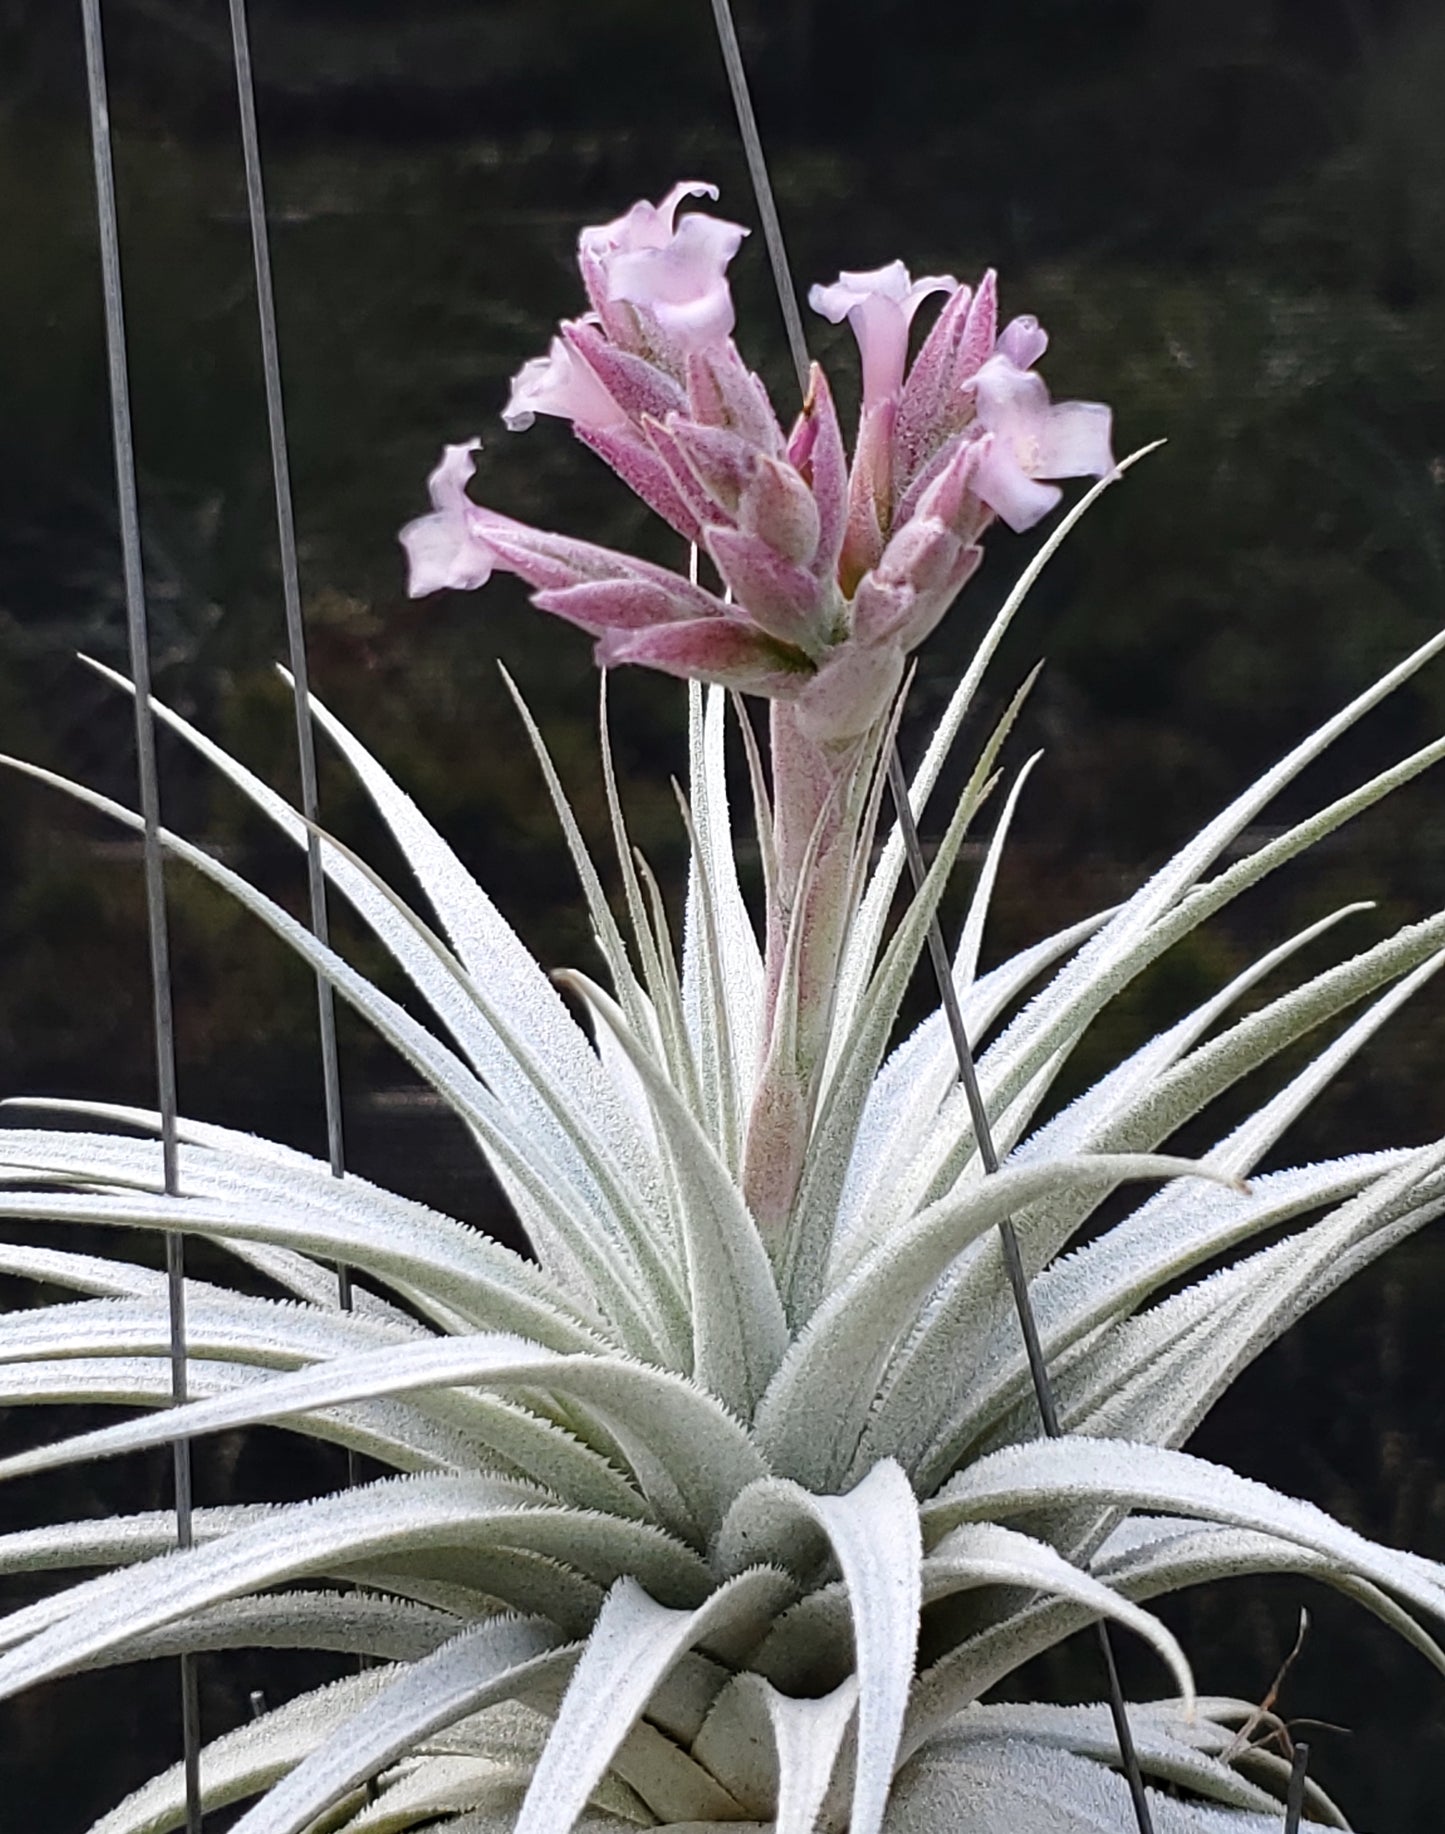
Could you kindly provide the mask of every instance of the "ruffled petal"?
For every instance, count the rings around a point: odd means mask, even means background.
[[[835,284],[810,288],[809,302],[813,309],[835,324],[846,316],[858,342],[862,361],[864,410],[896,395],[902,388],[911,320],[923,299],[936,292],[955,293],[959,283],[951,276],[926,276],[913,283],[903,262],[897,261],[877,270],[841,273]]]
[[[1104,476],[1114,468],[1110,445],[1111,412],[1099,403],[1069,403],[1052,406],[1044,383],[1035,373],[1018,370],[1007,356],[997,355],[984,365],[977,379],[978,420],[994,437],[996,453],[1006,450],[1013,465],[1029,479],[1093,475]],[[990,460],[992,488],[1010,491],[1018,513],[1023,513],[1023,500],[1004,479],[1001,458]],[[1013,527],[1030,526],[1036,515],[1021,526],[995,502],[994,506]]]
[[[680,356],[728,338],[736,318],[725,270],[747,232],[743,227],[694,212],[683,218],[668,242],[615,253],[607,264],[608,300],[629,303],[660,328]]]
[[[1024,532],[1050,513],[1060,500],[1063,493],[1056,486],[1037,482],[1020,464],[1012,442],[1000,436],[990,436],[980,443],[980,457],[974,476],[974,492],[1016,533]]]
[[[476,439],[444,448],[442,460],[427,479],[434,512],[409,522],[400,532],[399,539],[408,557],[408,595],[415,598],[443,589],[471,590],[485,584],[497,564],[495,555],[473,529],[468,513],[473,508],[464,488],[476,469],[471,455],[481,444]]]
[[[1012,320],[998,335],[996,349],[1021,369],[1029,369],[1042,357],[1048,346],[1049,339],[1036,317],[1029,315],[1022,315]]]
[[[1007,439],[1037,447],[1050,409],[1048,390],[1042,379],[1034,373],[1019,369],[1007,357],[997,356],[988,361],[977,374],[977,417],[985,429]],[[1037,468],[1025,461],[1026,469],[1033,471]]]
[[[595,372],[568,340],[554,336],[547,356],[529,360],[512,380],[510,397],[501,417],[510,432],[530,429],[538,413],[564,418],[581,427],[605,427],[627,421],[627,414],[602,383]]]
[[[1040,438],[1040,475],[1049,478],[1088,476],[1105,477],[1115,468],[1111,446],[1112,412],[1105,404],[1090,402],[1065,402],[1052,407]]]

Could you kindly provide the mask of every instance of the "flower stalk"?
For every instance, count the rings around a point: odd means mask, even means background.
[[[449,446],[430,481],[432,511],[403,530],[413,595],[482,586],[497,569],[514,573],[532,589],[534,604],[591,634],[599,666],[634,663],[770,700],[775,873],[765,916],[765,1010],[744,1155],[744,1194],[774,1251],[785,1231],[810,1135],[848,918],[877,748],[910,655],[935,628],[979,566],[990,525],[1030,528],[1060,501],[1055,479],[1111,472],[1109,409],[1094,403],[1053,404],[1034,368],[1048,340],[1031,316],[998,327],[996,276],[970,290],[946,274],[913,280],[900,261],[811,289],[814,310],[853,329],[862,362],[861,414],[850,463],[826,373],[814,363],[800,416],[785,433],[763,383],[738,353],[727,270],[747,231],[683,203],[717,194],[712,186],[684,180],[655,205],[642,200],[613,222],[581,231],[577,259],[589,307],[515,376],[503,423],[522,432],[541,414],[561,417],[656,513],[711,561],[718,588],[636,557],[531,527],[475,504],[467,493],[477,440]],[[938,296],[944,305],[910,365],[910,333],[919,307]]]

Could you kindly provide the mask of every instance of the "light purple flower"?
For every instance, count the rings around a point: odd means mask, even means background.
[[[444,447],[442,460],[427,478],[433,512],[408,523],[398,537],[407,555],[409,596],[420,597],[442,589],[469,590],[485,585],[496,565],[491,551],[473,541],[466,512],[473,508],[464,488],[476,469],[471,455],[479,446],[481,441],[475,439]]]
[[[805,687],[816,671],[808,656],[773,635],[767,617],[755,617],[666,568],[583,541],[539,531],[474,503],[466,494],[478,441],[449,446],[429,481],[433,512],[408,524],[399,536],[409,559],[409,590],[414,597],[447,587],[465,589],[481,585],[498,569],[516,574],[533,589],[534,603],[597,637],[598,663],[641,662],[683,677],[717,681],[743,692],[786,696]]]
[[[572,342],[561,336],[553,337],[548,356],[529,360],[513,380],[509,400],[501,418],[511,432],[529,429],[538,413],[566,418],[580,429],[602,429],[626,422],[628,416]]]
[[[579,261],[591,304],[601,324],[618,347],[646,356],[677,372],[688,353],[728,339],[735,315],[725,271],[747,232],[744,228],[697,212],[676,219],[677,207],[688,197],[718,198],[716,186],[683,180],[656,206],[643,201],[609,224],[584,230],[579,240]]]
[[[959,284],[952,276],[927,276],[913,282],[901,260],[871,271],[843,271],[831,286],[813,285],[808,296],[811,308],[836,325],[846,316],[860,347],[863,377],[863,411],[898,396],[903,384],[911,322],[921,302],[935,293],[955,294]]]
[[[1081,476],[1105,476],[1115,468],[1110,445],[1111,413],[1104,404],[1073,402],[1053,406],[1041,377],[1019,368],[1001,351],[980,368],[976,383],[977,422],[988,436],[976,476],[975,491],[1016,533],[1028,529],[1054,508],[1062,494],[1056,486],[1038,481]]]
[[[913,280],[899,261],[813,289],[811,303],[834,322],[848,318],[863,357],[863,413],[850,467],[827,380],[815,365],[805,409],[786,436],[763,386],[736,351],[726,269],[745,231],[697,210],[678,215],[683,200],[717,193],[693,181],[579,236],[579,262],[592,311],[562,326],[547,355],[523,366],[503,418],[519,431],[540,413],[560,416],[670,525],[707,555],[726,593],[710,593],[675,572],[501,518],[467,498],[474,444],[450,447],[430,481],[432,511],[403,530],[413,594],[482,584],[499,567],[530,585],[537,604],[596,636],[599,662],[631,661],[787,702],[809,743],[846,749],[882,714],[901,678],[906,657],[936,625],[981,560],[981,539],[996,515],[1017,530],[1030,526],[1059,501],[1053,479],[1109,472],[1109,410],[1086,402],[1054,405],[1032,368],[1048,344],[1035,319],[1018,317],[999,332],[992,273],[972,292],[946,275]],[[910,369],[910,325],[921,302],[937,292],[945,303]]]

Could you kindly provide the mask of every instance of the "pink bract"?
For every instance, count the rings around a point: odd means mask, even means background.
[[[590,309],[516,376],[503,420],[521,431],[540,413],[562,417],[673,529],[708,555],[721,587],[713,593],[664,568],[496,516],[466,496],[476,441],[449,447],[429,482],[433,509],[403,530],[412,595],[482,585],[498,567],[524,578],[538,605],[594,633],[599,664],[630,661],[792,704],[814,743],[848,746],[884,714],[909,654],[934,627],[981,560],[980,540],[995,518],[1023,531],[1056,506],[1058,478],[1107,475],[1112,468],[1109,409],[1095,403],[1053,403],[1033,368],[1048,344],[1035,319],[1019,317],[997,332],[992,274],[974,292],[945,275],[913,280],[902,263],[842,275],[809,299],[833,323],[848,319],[863,357],[862,417],[850,467],[826,379],[816,365],[804,411],[786,436],[763,385],[737,352],[727,268],[747,231],[701,211],[678,212],[686,199],[718,195],[711,186],[687,180],[656,205],[641,201],[613,222],[581,232],[578,258]],[[911,322],[923,300],[938,292],[948,297],[911,367],[907,361]]]

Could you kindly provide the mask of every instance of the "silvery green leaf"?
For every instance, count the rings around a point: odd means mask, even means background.
[[[285,1774],[327,1736],[385,1687],[395,1671],[376,1667],[300,1696],[204,1746],[201,1759],[203,1796],[208,1810],[220,1809],[259,1793]],[[186,1825],[186,1784],[182,1765],[178,1764],[150,1781],[95,1824],[88,1834],[167,1834]]]
[[[1028,1202],[1069,1185],[1092,1191],[1101,1198],[1123,1181],[1199,1175],[1194,1163],[1157,1154],[1064,1160],[1044,1167],[1007,1168],[931,1206],[889,1238],[861,1252],[793,1342],[759,1408],[754,1429],[758,1443],[774,1465],[824,1489],[842,1479],[859,1444],[884,1367],[911,1330],[926,1299],[947,1267],[962,1251]]]
[[[1015,1043],[1038,1035],[1047,1024],[1056,1023],[1058,1007],[1077,998],[1078,1010],[1069,1022],[1077,1030],[1087,1009],[1097,1010],[1097,975],[1110,984],[1151,928],[1155,933],[1151,947],[1154,954],[1201,921],[1203,909],[1217,910],[1227,898],[1287,855],[1269,852],[1265,868],[1260,865],[1265,849],[1240,861],[1192,896],[1187,924],[1159,921],[1195,887],[1195,882],[1281,790],[1367,713],[1445,648],[1445,632],[1422,645],[1294,747],[1180,850],[1119,912],[1050,990],[1050,1000],[1030,1009],[1019,1021]],[[1408,769],[1412,775],[1445,755],[1445,744],[1426,748],[1340,803],[1338,820],[1355,811],[1355,802],[1368,794],[1372,801],[1394,786],[1399,773]],[[1315,837],[1312,824],[1298,824],[1294,832],[1301,847]]]
[[[123,1565],[165,1551],[176,1543],[174,1510],[164,1509],[129,1515],[109,1515],[74,1522],[52,1523],[0,1535],[0,1573],[39,1571],[59,1567]],[[197,1509],[193,1514],[193,1531],[198,1541],[210,1539],[270,1514],[278,1505],[260,1503]],[[0,1624],[8,1625],[13,1619],[5,1618]]]
[[[1207,1582],[1258,1573],[1285,1572],[1318,1578],[1379,1617],[1444,1675],[1445,1652],[1416,1619],[1376,1586],[1362,1580],[1332,1559],[1287,1541],[1254,1531],[1180,1519],[1131,1516],[1118,1525],[1096,1552],[1090,1565],[1095,1574],[1133,1599],[1149,1598]]]
[[[858,1695],[855,1776],[849,1823],[851,1834],[876,1834],[881,1825],[913,1674],[921,1596],[918,1509],[906,1476],[896,1464],[880,1462],[845,1496],[818,1495],[789,1480],[764,1479],[741,1492],[718,1535],[714,1561],[721,1571],[739,1571],[760,1561],[794,1562],[831,1554],[843,1579],[852,1620]]]
[[[427,1301],[486,1328],[511,1328],[565,1352],[607,1344],[600,1321],[588,1322],[577,1303],[565,1296],[545,1272],[473,1229],[401,1199],[389,1199],[357,1178],[332,1179],[322,1161],[299,1166],[283,1161],[268,1169],[264,1164],[229,1200],[214,1186],[211,1195],[163,1196],[159,1178],[148,1193],[34,1191],[19,1197],[0,1190],[0,1216],[170,1230],[222,1239],[277,1244],[319,1260],[342,1261],[382,1280],[426,1309]],[[147,1147],[157,1165],[159,1148],[134,1141],[122,1143],[122,1149]],[[52,1135],[62,1155],[72,1134]]]
[[[726,1051],[720,1054],[715,1073],[720,1109],[717,1139],[734,1141],[734,1156],[726,1161],[735,1168],[743,1121],[743,1093],[750,1084],[761,1043],[763,968],[757,940],[739,885],[727,785],[725,750],[726,698],[723,689],[689,685],[689,800],[697,852],[690,860],[682,978],[685,1017],[701,1061],[720,1051],[721,1038],[706,1051],[702,1048],[715,1013],[726,1013]],[[711,924],[704,923],[703,890],[711,907]]]
[[[477,1816],[496,1816],[496,1825],[510,1834],[524,1795],[530,1767],[510,1758],[427,1756],[401,1762],[388,1771],[377,1793],[336,1829],[335,1834],[403,1834],[404,1830],[439,1827],[449,1830],[477,1826]],[[595,1806],[577,1824],[581,1834],[614,1834],[651,1823],[646,1804],[618,1778],[608,1777],[594,1795]],[[475,1717],[472,1723],[496,1721],[500,1709],[493,1708]],[[445,1737],[444,1733],[428,1739],[428,1750]],[[459,1818],[437,1821],[448,1814]]]
[[[171,1409],[163,1419],[129,1421],[0,1461],[0,1476],[14,1476],[207,1432],[265,1423],[350,1402],[405,1395],[412,1390],[474,1384],[505,1390],[543,1389],[594,1409],[623,1448],[639,1485],[663,1519],[704,1540],[737,1492],[767,1469],[745,1430],[712,1396],[673,1373],[617,1357],[556,1355],[526,1340],[495,1334],[401,1346],[339,1358],[326,1365],[247,1383],[241,1395]]]
[[[1125,1059],[1015,1150],[1014,1157],[1020,1161],[1098,1149],[1098,1141],[1151,1090],[1160,1077],[1172,1070],[1231,1007],[1274,970],[1347,917],[1372,907],[1356,903],[1331,913],[1253,961],[1218,992]]]
[[[431,1756],[399,1762],[368,1793],[372,1797],[340,1823],[328,1816],[328,1834],[407,1834],[415,1828],[454,1829],[463,1812],[470,1820],[480,1813],[514,1817],[525,1788],[525,1776],[470,1758]]]
[[[742,1417],[747,1417],[777,1368],[787,1342],[787,1328],[771,1262],[743,1196],[698,1123],[632,1033],[619,1007],[584,975],[568,974],[564,980],[585,998],[628,1055],[652,1102],[658,1131],[666,1143],[679,1192],[693,1347],[693,1373],[697,1379]]]
[[[1444,1143],[1406,1155],[1352,1198],[1293,1238],[1166,1300],[1137,1319],[1127,1320],[1064,1374],[1068,1412],[1124,1419],[1139,1436],[1162,1443],[1180,1443],[1232,1379],[1290,1324],[1368,1261],[1445,1210],[1440,1174],[1445,1168]]]
[[[469,1469],[477,1464],[475,1448],[451,1428],[419,1416],[416,1409],[382,1400],[315,1411],[301,1408],[287,1423],[294,1431],[355,1450],[399,1471],[418,1472]],[[0,1371],[0,1407],[101,1404],[169,1410],[174,1397],[168,1356],[134,1357],[97,1355],[84,1358],[38,1358]],[[199,1359],[190,1372],[190,1389],[197,1405],[246,1405],[276,1378],[242,1364]],[[20,1458],[34,1458],[46,1467],[68,1463],[68,1447],[79,1440],[0,1460],[0,1477],[17,1474]],[[129,1423],[147,1436],[147,1442],[167,1443],[170,1436],[165,1421],[154,1418]],[[102,1427],[98,1434],[126,1429]]]
[[[264,1368],[292,1368],[333,1356],[417,1340],[418,1333],[386,1323],[284,1301],[278,1301],[191,1284],[187,1297],[187,1322],[192,1353],[208,1360],[232,1360]],[[85,1357],[93,1354],[164,1355],[169,1347],[167,1311],[158,1294],[145,1298],[105,1298],[57,1304],[9,1314],[0,1343],[0,1365],[49,1356]]]
[[[1029,778],[1044,753],[1038,751],[1029,756],[1016,773],[975,878],[953,966],[953,979],[967,991],[971,991],[975,983],[982,942],[998,873],[1015,813]]]
[[[101,1297],[141,1297],[163,1292],[166,1278],[159,1271],[122,1261],[17,1243],[0,1242],[0,1274]],[[11,1182],[8,1178],[0,1177],[0,1182]]]
[[[459,1474],[383,1481],[286,1509],[216,1541],[85,1582],[63,1596],[67,1614],[0,1658],[0,1698],[52,1676],[69,1673],[127,1640],[177,1622],[196,1609],[299,1578],[336,1575],[399,1556],[416,1572],[424,1572],[432,1552],[465,1547],[471,1581],[505,1600],[506,1564],[489,1560],[514,1548],[562,1561],[596,1583],[611,1584],[622,1574],[637,1575],[657,1597],[694,1600],[708,1591],[706,1568],[688,1549],[656,1528],[554,1504],[529,1486]]]
[[[164,846],[229,892],[329,980],[449,1103],[473,1131],[531,1233],[544,1260],[584,1281],[630,1343],[665,1361],[678,1356],[667,1335],[671,1320],[664,1296],[650,1292],[635,1254],[650,1260],[657,1247],[645,1217],[585,1203],[523,1125],[449,1049],[282,908],[220,862],[168,832],[161,833]],[[140,819],[117,803],[33,766],[16,766],[130,827]],[[594,1222],[592,1229],[578,1226],[579,1205]]]
[[[683,972],[692,969],[695,984],[689,989],[685,977],[680,986],[685,1025],[698,1078],[698,1100],[695,1112],[731,1175],[739,1176],[745,1120],[742,1085],[737,1076],[737,1050],[732,1039],[730,1007],[725,992],[717,900],[709,857],[705,855],[692,810],[680,790],[673,784],[689,843],[690,868],[683,946]]]
[[[694,1755],[715,1773],[746,1810],[772,1818],[776,1834],[812,1834],[835,1778],[839,1756],[856,1713],[858,1682],[852,1674],[821,1698],[802,1698],[782,1692],[753,1671],[736,1674],[719,1695],[693,1745]]]
[[[1177,1702],[1155,1702],[1130,1706],[1130,1724],[1144,1776],[1221,1805],[1250,1810],[1282,1820],[1282,1803],[1275,1794],[1245,1779],[1222,1758],[1233,1742],[1231,1731]],[[1029,1703],[972,1706],[926,1747],[932,1752],[965,1751],[971,1743],[1018,1739],[1069,1752],[1102,1765],[1118,1764],[1118,1743],[1110,1712],[1104,1705],[1064,1706]],[[1337,1826],[1344,1825],[1337,1816],[1311,1816]],[[1318,1795],[1312,1805],[1317,1810],[1323,1806]]]
[[[1445,646],[1444,636],[1431,640],[1307,738],[1203,830],[1126,903],[979,1059],[980,1080],[990,1111],[1009,1105],[1049,1060],[1076,1041],[1109,1000],[1174,943],[1255,882],[1396,787],[1445,757],[1445,741],[1424,749],[1202,884],[1195,881],[1268,802],[1341,734]],[[971,1150],[971,1135],[960,1128],[918,1166],[913,1184],[897,1200],[905,1208],[922,1192],[940,1189],[960,1172]]]
[[[936,1830],[968,1828],[969,1834],[1117,1834],[1135,1825],[1127,1784],[1114,1770],[1034,1740],[1002,1736],[996,1741],[941,1742],[922,1748],[900,1772],[886,1825],[886,1834],[936,1834]],[[1279,1834],[1282,1817],[1193,1804],[1150,1790],[1149,1805],[1155,1834]]]
[[[499,669],[504,683],[516,706],[539,764],[591,917],[594,934],[616,993],[634,1028],[642,1029],[651,1016],[631,966],[624,940],[610,909],[602,884],[543,737],[516,685],[504,667]]]
[[[580,1030],[530,954],[430,823],[351,734],[312,696],[311,714],[334,741],[368,793],[431,901],[472,979],[461,987],[350,855],[322,833],[319,838],[323,868],[437,1011],[491,1087],[526,1113],[530,1125],[548,1138],[563,1161],[597,1156],[588,1149],[594,1127],[601,1130],[600,1157],[617,1161],[625,1178],[641,1191],[651,1182],[646,1155]],[[152,698],[153,712],[230,780],[298,846],[307,845],[308,826],[293,807],[195,727]],[[103,676],[132,693],[132,684],[102,665],[92,664]]]
[[[1098,1137],[1110,1150],[1141,1150],[1135,1142],[1164,1140],[1222,1092],[1320,1024],[1409,969],[1416,969],[1409,992],[1423,984],[1445,965],[1445,914],[1410,926],[1246,1016],[1155,1079],[1108,1125],[1098,1130]],[[1379,1022],[1393,1008],[1374,1016]]]
[[[516,1806],[499,1789],[496,1807],[457,1816],[444,1824],[444,1834],[514,1834]],[[574,1834],[636,1834],[636,1821],[603,1813],[589,1813],[580,1816],[574,1825]],[[650,1825],[659,1828],[659,1834],[711,1834],[717,1825],[714,1821],[668,1820],[661,1823],[655,1821]],[[755,1823],[729,1822],[729,1834],[771,1834]]]
[[[612,1589],[578,1662],[517,1822],[516,1834],[567,1834],[666,1672],[684,1654],[716,1633],[726,1634],[733,1618],[741,1616],[759,1628],[793,1592],[780,1573],[761,1567],[736,1575],[694,1610],[666,1609],[626,1577]],[[710,1804],[698,1804],[699,1816],[717,1812]]]
[[[599,696],[600,746],[603,780],[616,855],[634,943],[641,966],[643,986],[633,989],[614,980],[614,989],[636,1033],[696,1111],[700,1096],[697,1064],[683,1009],[684,1005],[662,894],[641,853],[631,842],[616,776],[608,719],[607,676],[602,673]],[[556,778],[548,759],[541,757],[550,785]],[[540,736],[533,731],[534,748],[540,744]],[[561,789],[558,782],[553,792],[554,802]],[[606,959],[610,944],[601,949]]]
[[[1367,1540],[1309,1503],[1283,1495],[1262,1484],[1180,1451],[1130,1442],[1068,1437],[1003,1448],[956,1475],[921,1511],[926,1539],[934,1540],[961,1521],[1055,1512],[1064,1508],[1103,1506],[1180,1514],[1272,1535],[1314,1552],[1425,1611],[1445,1618],[1445,1567]]]
[[[834,1255],[859,1231],[870,1227],[888,1209],[891,1193],[930,1130],[939,1108],[958,1083],[957,1056],[941,1006],[892,1052],[871,1085],[857,1129],[834,1232]],[[976,1041],[1033,979],[1093,934],[1109,916],[1108,911],[1076,923],[1013,957],[969,986],[954,965],[955,988],[969,1038]]]
[[[372,1661],[415,1663],[454,1635],[461,1625],[453,1614],[377,1592],[296,1590],[221,1602],[195,1611],[182,1623],[150,1631],[111,1648],[82,1666],[88,1668],[211,1651],[274,1648],[326,1651],[363,1656]]]
[[[845,935],[834,1006],[832,1036],[825,1061],[824,1086],[832,1081],[844,1059],[844,1041],[855,1024],[883,946],[883,933],[872,934],[872,924],[867,922],[868,902],[877,885],[876,871],[871,885],[867,882],[877,815],[881,812],[883,786],[888,774],[885,762],[880,765],[872,823],[861,833],[854,915]],[[976,806],[990,795],[999,778],[998,761],[1006,741],[1041,670],[1042,663],[1032,670],[994,725],[973,764],[961,800]],[[892,725],[885,736],[885,744],[896,744],[896,725],[901,716],[902,699],[895,706]],[[867,935],[872,952],[866,955],[857,946],[860,935]],[[881,858],[887,859],[886,845]]]
[[[1026,1588],[1067,1598],[1087,1609],[1093,1617],[1114,1619],[1148,1643],[1168,1667],[1185,1701],[1193,1701],[1194,1684],[1190,1666],[1176,1638],[1158,1620],[1112,1590],[1107,1583],[1066,1560],[1045,1543],[992,1522],[963,1523],[931,1547],[923,1563],[923,1598],[927,1602],[986,1586]]]
[[[1118,1224],[1036,1276],[1030,1290],[1041,1342],[1050,1367],[1057,1369],[1065,1352],[1112,1319],[1126,1317],[1161,1287],[1235,1245],[1319,1206],[1353,1195],[1404,1157],[1396,1152],[1271,1174],[1253,1181],[1247,1193],[1226,1186],[1192,1187],[1191,1202],[1177,1201],[1168,1185]],[[991,1281],[959,1282],[952,1298],[939,1304],[890,1371],[864,1436],[863,1449],[899,1457],[929,1490],[945,1480],[963,1454],[1011,1411],[1033,1419],[1033,1392],[1010,1291],[996,1257],[990,1256]]]
[[[30,1186],[42,1181],[65,1187],[158,1189],[159,1145],[124,1135],[62,1130],[0,1128],[0,1185]],[[336,1268],[290,1250],[231,1240],[223,1246],[286,1291],[317,1306],[340,1309]],[[187,1160],[186,1190],[194,1192],[202,1183],[210,1194],[237,1195],[237,1182],[251,1189],[254,1160],[214,1150],[198,1155],[181,1143],[177,1158]],[[13,1098],[0,1106],[64,1112],[126,1122],[158,1135],[160,1116],[148,1111],[115,1108],[109,1105]],[[143,1281],[149,1270],[97,1261],[95,1293],[164,1290],[165,1276],[153,1273],[154,1289]],[[364,1283],[352,1280],[352,1309],[363,1316],[377,1316],[420,1329],[406,1312],[375,1295]],[[217,1167],[234,1165],[239,1157],[242,1177],[214,1177]],[[294,1197],[303,1174],[278,1183]],[[376,1191],[363,1180],[352,1180],[351,1190]],[[100,1268],[110,1268],[110,1280],[100,1279]]]
[[[496,1700],[525,1694],[531,1686],[569,1670],[577,1657],[551,1626],[533,1620],[502,1618],[466,1628],[441,1647],[394,1675],[387,1686],[317,1746],[237,1824],[236,1834],[301,1834],[314,1820],[429,1735]]]
[[[416,1435],[416,1450],[447,1454],[449,1464],[466,1463],[466,1442],[477,1448],[474,1462],[485,1468],[501,1457],[501,1474],[525,1476],[578,1505],[639,1517],[646,1510],[638,1491],[598,1453],[552,1421],[513,1402],[450,1387],[412,1393],[407,1404],[457,1437],[455,1443]],[[205,1289],[189,1293],[186,1317],[188,1355],[205,1363],[202,1388],[218,1362],[266,1369],[288,1369],[334,1362],[344,1355],[417,1340],[417,1332],[347,1314]],[[50,1357],[133,1356],[169,1357],[171,1316],[164,1293],[146,1301],[101,1300],[39,1309],[18,1316],[0,1339],[0,1365]]]
[[[1394,937],[1252,1014],[1168,1071],[1156,1060],[1151,1077],[1132,1089],[1121,1082],[1122,1108],[1112,1113],[1100,1102],[1087,1120],[1056,1143],[1077,1139],[1098,1152],[1149,1150],[1233,1082],[1346,1003],[1424,955],[1407,984],[1377,1004],[1326,1053],[1327,1065],[1346,1061],[1400,1003],[1445,963],[1445,956],[1431,950],[1436,931],[1445,935],[1445,924],[1439,923]],[[979,1344],[985,1336],[985,1310],[1001,1289],[996,1256],[979,1256],[953,1273],[950,1290],[935,1301],[930,1318],[905,1355],[915,1377],[910,1386],[903,1371],[896,1372],[904,1392],[885,1403],[895,1418],[909,1418],[914,1434],[926,1430],[915,1391],[927,1385],[922,1372],[952,1365],[952,1343]],[[1089,1193],[1061,1192],[1015,1212],[1014,1220],[1027,1268],[1047,1262],[1093,1207]],[[1246,1122],[1247,1138],[1263,1147],[1295,1116],[1318,1087],[1322,1077],[1312,1071],[1295,1080],[1257,1127]],[[1250,1169],[1237,1141],[1221,1154],[1207,1154],[1200,1163],[1233,1175]],[[935,1416],[934,1431],[951,1444],[967,1443],[960,1434]],[[877,1448],[898,1454],[901,1445],[883,1437]],[[1165,1221],[1156,1207],[1149,1219],[1156,1231]],[[1182,1208],[1178,1196],[1165,1199],[1166,1212]],[[968,1405],[977,1408],[986,1397],[971,1390]],[[962,1369],[955,1393],[962,1394],[967,1386]],[[1026,1149],[1012,1163],[1030,1163]]]
[[[632,1172],[636,1166],[637,1139],[584,1036],[537,962],[437,831],[354,736],[313,696],[309,702],[314,719],[335,743],[377,807],[437,913],[454,949],[476,984],[484,987],[514,1031],[568,1102],[600,1128],[612,1149]]]

